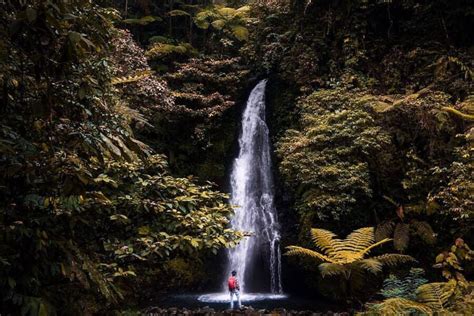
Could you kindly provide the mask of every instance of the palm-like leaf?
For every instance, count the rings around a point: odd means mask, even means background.
[[[363,259],[359,261],[360,266],[366,270],[374,274],[377,274],[382,271],[383,265],[383,263],[377,260],[372,258],[367,258],[369,259]]]
[[[344,249],[352,251],[358,251],[360,252],[375,243],[374,234],[374,227],[364,227],[354,231],[348,235],[344,241]]]
[[[372,249],[387,242],[391,241],[391,239],[386,238],[375,243],[374,229],[370,227],[366,227],[357,230],[348,235],[346,239],[342,240],[337,238],[335,234],[329,231],[321,229],[312,229],[311,232],[312,241],[323,253],[297,246],[288,246],[286,255],[296,255],[314,258],[320,261],[324,261],[318,266],[323,277],[343,274],[346,279],[350,278],[352,272],[359,272],[361,275],[367,271],[373,274],[379,274],[384,266],[392,267],[400,264],[417,261],[410,256],[398,254],[386,254],[370,258],[364,258]]]
[[[373,244],[367,247],[360,252],[361,256],[365,256],[367,254],[374,248],[379,246],[392,240],[393,239],[386,238]]]
[[[349,278],[350,274],[350,269],[349,269],[344,265],[331,263],[325,262],[327,263],[321,263],[318,267],[320,271],[323,278],[326,277],[331,276],[344,275],[345,279]]]
[[[384,254],[382,255],[373,257],[373,259],[375,259],[379,261],[384,265],[390,267],[394,267],[400,264],[408,263],[412,262],[416,262],[416,260],[412,257],[408,255],[398,254]]]
[[[388,238],[392,235],[394,228],[395,224],[394,222],[390,220],[382,223],[377,226],[374,233],[375,237],[375,240],[378,241]]]
[[[402,223],[398,223],[395,228],[394,235],[394,245],[396,249],[402,252],[408,247],[410,226],[408,224]]]
[[[445,308],[449,300],[455,292],[456,286],[456,281],[452,282],[443,282],[431,283],[425,284],[419,287],[416,291],[417,300],[421,303],[425,304],[432,308],[436,310],[441,310]]]
[[[423,314],[432,315],[433,313],[432,309],[428,306],[424,304],[404,298],[397,297],[395,298],[386,299],[383,303],[373,305],[373,307],[377,312],[377,314],[382,315],[408,315],[411,310],[415,310]]]
[[[333,262],[333,260],[322,254],[313,250],[302,247],[296,246],[289,246],[287,247],[288,251],[284,255],[293,256],[291,255],[305,256],[328,262]]]
[[[335,234],[327,230],[321,229],[315,229],[311,229],[311,234],[312,240],[316,246],[324,252],[328,257],[333,257],[340,247],[341,240],[336,238]]]

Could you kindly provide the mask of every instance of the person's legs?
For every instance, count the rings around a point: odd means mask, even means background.
[[[241,308],[241,306],[240,292],[238,289],[236,292],[237,302],[238,302],[237,304],[238,308]]]
[[[233,293],[234,295],[233,291],[229,291],[230,295],[230,309],[233,309]]]

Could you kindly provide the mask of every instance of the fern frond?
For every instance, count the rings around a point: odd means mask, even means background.
[[[455,292],[456,286],[456,281],[452,282],[442,282],[430,283],[422,285],[416,290],[417,301],[427,305],[432,308],[436,310],[442,310],[446,308],[448,304],[449,300]]]
[[[408,276],[401,279],[395,275],[391,274],[384,280],[382,289],[379,293],[388,298],[400,297],[412,300],[416,299],[415,292],[418,287],[428,282],[428,280],[424,278],[424,270],[420,268],[411,268]]]
[[[435,243],[436,239],[435,234],[432,228],[427,222],[423,221],[412,220],[410,223],[410,226],[414,233],[418,236],[426,243],[431,245]]]
[[[392,239],[387,238],[382,240],[378,242],[377,242],[362,250],[360,253],[362,257],[370,252],[372,249],[390,241],[392,241]]]
[[[347,236],[345,240],[343,240],[344,248],[347,250],[361,252],[374,243],[375,239],[374,234],[374,227],[364,227],[356,230],[351,233]]]
[[[371,258],[367,258],[369,259],[363,259],[359,261],[360,266],[364,269],[374,274],[377,274],[381,272],[383,267],[383,264],[379,261],[375,259]]]
[[[386,221],[381,223],[376,227],[374,235],[375,235],[375,240],[378,241],[382,240],[386,238],[390,238],[393,232],[394,228],[395,225],[393,221]]]
[[[408,299],[402,298],[396,297],[398,298],[392,298],[384,300],[382,303],[373,305],[373,309],[377,311],[379,315],[406,315],[410,314],[413,309],[423,314],[433,315],[432,309],[428,306],[424,304],[413,301]]]
[[[329,231],[322,229],[316,229],[311,229],[311,234],[312,240],[316,246],[324,252],[327,256],[332,257],[337,251],[341,241],[340,239],[337,239],[335,234]]]
[[[296,255],[297,256],[305,256],[309,257],[323,261],[329,262],[333,262],[333,260],[322,254],[313,250],[297,246],[289,246],[287,247],[286,247],[288,251],[284,254],[290,256]]]
[[[398,254],[384,254],[382,255],[373,257],[373,259],[377,260],[383,264],[384,265],[390,267],[394,267],[401,264],[413,262],[418,262],[414,258],[408,255]]]
[[[410,226],[408,224],[402,223],[398,223],[395,228],[394,235],[394,248],[402,252],[408,247],[409,239]]]
[[[323,278],[328,277],[340,275],[343,275],[347,280],[350,276],[350,270],[344,265],[337,264],[331,263],[323,263],[318,266],[318,267],[320,271]]]
[[[111,81],[112,85],[115,85],[129,83],[138,81],[148,77],[152,74],[152,72],[148,70],[144,71],[143,71],[134,75],[119,77],[113,77]]]

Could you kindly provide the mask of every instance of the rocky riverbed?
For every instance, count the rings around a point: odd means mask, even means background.
[[[246,306],[240,309],[217,310],[210,307],[206,306],[200,308],[192,309],[172,307],[168,308],[152,307],[145,309],[143,313],[150,316],[167,315],[179,315],[186,316],[197,315],[202,316],[225,315],[247,315],[251,316],[256,315],[288,316],[293,315],[330,316],[347,316],[352,313],[346,312],[317,312],[306,310],[299,311],[295,310],[289,310],[282,308],[270,309],[272,310],[264,309],[255,309],[250,306]]]

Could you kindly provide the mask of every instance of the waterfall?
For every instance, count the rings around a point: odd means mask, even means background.
[[[271,168],[271,161],[269,137],[269,131],[265,121],[265,91],[267,80],[262,80],[252,90],[248,99],[242,118],[242,126],[239,138],[239,153],[234,162],[231,174],[231,204],[236,205],[235,214],[231,221],[231,228],[251,233],[251,237],[246,237],[234,248],[228,250],[228,263],[226,279],[232,270],[237,271],[242,293],[247,289],[248,280],[256,276],[250,275],[252,263],[260,252],[266,255],[268,273],[270,277],[270,292],[275,293],[282,293],[281,274],[281,267],[280,238],[277,214],[274,203],[273,180]]]

